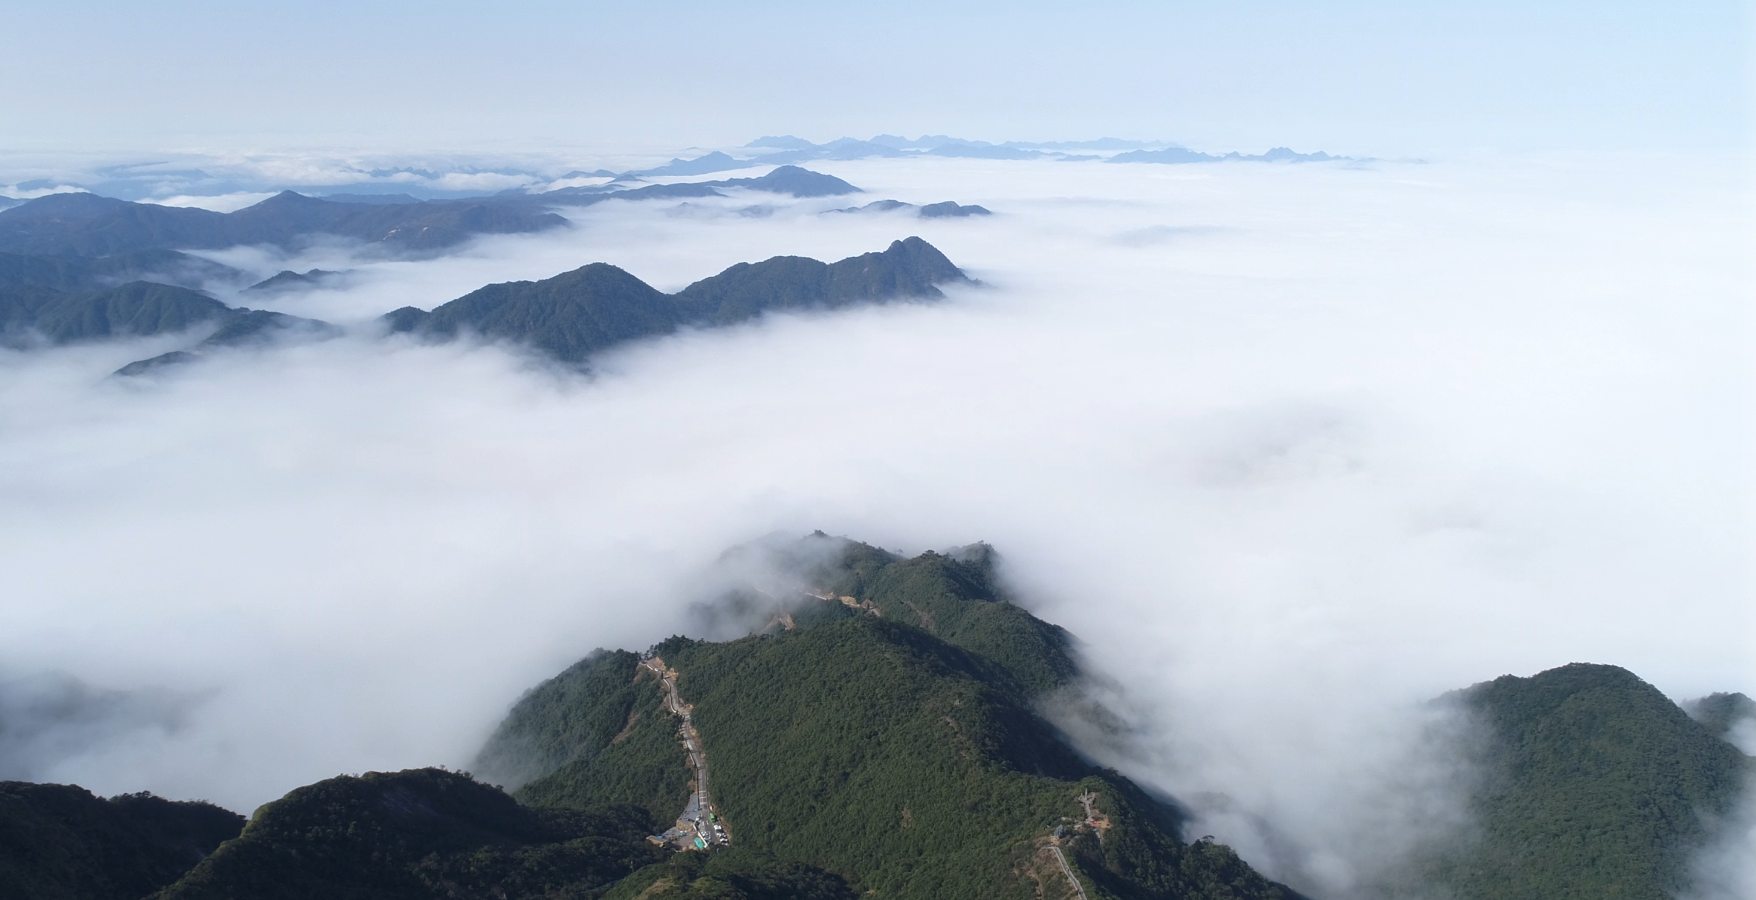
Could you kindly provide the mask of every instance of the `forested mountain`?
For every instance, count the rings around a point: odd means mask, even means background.
[[[1712,733],[1723,738],[1731,739],[1733,728],[1740,723],[1756,724],[1756,701],[1741,693],[1715,693],[1685,704],[1686,711]]]
[[[713,327],[739,323],[771,310],[833,309],[900,298],[942,299],[939,285],[970,281],[942,253],[917,237],[893,242],[887,250],[829,263],[798,257],[779,257],[753,264],[739,264],[673,294],[661,293],[618,267],[598,262],[542,281],[492,284],[429,311],[409,306],[382,317],[387,329],[443,341],[466,333],[523,343],[565,362],[579,363],[594,353],[627,341],[670,334],[685,326]],[[201,291],[142,280],[99,290],[68,290],[50,285],[79,286],[101,283],[111,273],[185,264],[191,258],[171,251],[144,251],[99,260],[0,255],[0,343],[23,346],[194,332],[193,345],[126,365],[118,374],[137,375],[220,348],[264,344],[282,336],[329,337],[342,332],[331,324],[270,311],[228,306]],[[265,297],[287,284],[316,285],[339,279],[343,274],[313,270],[304,274],[284,272],[249,289]]]
[[[223,842],[238,835],[245,822],[241,816],[209,804],[170,801],[147,794],[125,795],[103,800],[76,786],[0,782],[0,900],[136,900],[173,882]]]
[[[720,644],[675,637],[653,648],[653,659],[676,671],[676,686],[693,717],[732,844],[841,875],[864,896],[912,898],[1065,896],[1074,890],[1055,858],[1063,853],[1083,892],[1117,898],[1293,898],[1299,895],[1259,876],[1223,845],[1180,840],[1178,813],[1114,773],[1086,764],[1031,707],[1032,698],[1070,680],[1076,672],[1066,633],[1010,603],[994,581],[991,551],[982,546],[906,560],[864,544],[846,543],[828,564],[807,572],[806,590],[773,608],[774,624],[764,633]],[[647,803],[657,829],[689,801],[688,759],[676,743],[677,720],[664,714],[657,680],[636,655],[619,651],[596,654],[527,695],[512,711],[477,763],[487,777],[531,778],[516,794],[529,805],[570,808],[619,801]]]
[[[86,193],[55,193],[0,210],[0,283],[44,284],[41,279],[18,283],[7,275],[18,264],[2,254],[100,258],[154,251],[257,245],[298,248],[326,236],[350,239],[398,253],[426,253],[445,249],[477,235],[529,233],[566,226],[566,219],[548,211],[548,207],[589,205],[611,199],[630,200],[720,196],[722,188],[741,188],[806,198],[858,193],[860,189],[838,178],[792,166],[780,166],[762,176],[693,183],[562,189],[539,194],[516,191],[474,199],[421,201],[405,195],[310,197],[288,190],[248,207],[228,213],[128,201]],[[111,277],[138,278],[146,272],[138,263],[119,261]],[[65,280],[45,286],[89,287],[91,282]]]
[[[952,201],[946,201],[919,206],[891,199],[870,202],[861,206],[832,210],[841,213],[874,213],[907,210],[922,218],[955,218],[992,215],[991,211],[979,205],[962,205]]]
[[[1691,881],[1690,862],[1711,836],[1713,822],[1726,818],[1751,775],[1753,760],[1632,673],[1614,666],[1573,664],[1525,678],[1506,676],[1472,687],[1456,697],[1485,724],[1489,743],[1482,764],[1488,780],[1476,800],[1477,838],[1439,866],[1435,877],[1460,900],[1669,900],[1686,891]]]
[[[74,293],[43,287],[22,287],[0,288],[0,327],[14,343],[33,334],[56,344],[123,336],[141,336],[178,332],[232,315],[235,311],[200,291],[149,282],[135,282],[100,291]]]
[[[235,278],[242,274],[227,266],[176,251],[156,249],[130,252],[101,258],[31,254],[0,253],[0,291],[13,287],[44,287],[71,292],[89,291],[135,281],[145,281],[195,288],[208,281]]]
[[[509,191],[499,197],[504,200],[563,206],[584,206],[612,199],[628,200],[724,196],[720,188],[739,188],[802,198],[836,196],[863,192],[859,188],[839,178],[790,165],[779,166],[762,176],[708,181],[659,184],[630,188],[622,181],[591,187],[564,188],[538,193]],[[629,175],[651,175],[699,174],[694,166],[685,166],[680,170],[663,169]],[[720,171],[722,167],[709,166],[702,171]]]
[[[300,246],[321,235],[333,235],[408,253],[443,249],[478,234],[528,233],[566,225],[565,219],[551,213],[490,201],[434,201],[382,205],[328,201],[285,191],[255,205],[229,213],[137,203],[82,193],[52,194],[0,212],[0,252],[100,257],[152,249],[214,249],[240,245]]]
[[[220,320],[219,328],[189,349],[172,351],[147,359],[132,362],[117,370],[115,374],[125,376],[141,375],[163,366],[192,361],[207,353],[223,348],[264,347],[282,340],[294,339],[319,340],[340,336],[342,330],[326,322],[270,311],[231,307]]]
[[[943,296],[937,285],[969,281],[938,249],[916,237],[891,243],[889,249],[828,264],[800,257],[777,257],[756,264],[739,264],[674,294],[664,294],[618,267],[598,262],[542,281],[493,284],[427,311],[407,306],[383,317],[391,332],[407,332],[434,339],[449,339],[467,333],[524,343],[565,362],[581,362],[590,355],[626,341],[668,334],[688,325],[725,325],[747,320],[770,310],[830,309],[903,297],[935,299]]]
[[[74,293],[41,287],[0,287],[0,345],[27,346],[37,342],[64,344],[123,337],[139,337],[213,329],[191,348],[132,363],[120,370],[120,374],[136,375],[164,364],[190,359],[215,348],[264,343],[278,335],[300,332],[313,336],[330,336],[340,331],[326,323],[275,312],[229,307],[202,292],[158,283],[134,282],[106,290]]]
[[[76,787],[0,783],[0,897],[186,900],[329,898],[340,900],[739,900],[806,900],[1006,898],[1050,900],[1296,900],[1300,895],[1265,878],[1212,838],[1185,841],[1180,809],[1082,758],[1036,710],[1039,697],[1080,684],[1072,636],[1012,603],[985,544],[910,557],[820,534],[734,550],[731,570],[780,574],[730,591],[696,610],[703,629],[746,636],[720,641],[675,636],[641,653],[599,650],[519,698],[474,763],[478,777],[435,769],[343,776],[300,788],[258,810],[249,823],[211,806],[132,796],[101,800]],[[1690,890],[1690,861],[1730,809],[1753,763],[1722,737],[1753,705],[1741,695],[1716,694],[1682,709],[1632,674],[1611,666],[1574,664],[1526,678],[1506,676],[1447,697],[1482,726],[1474,764],[1484,775],[1473,830],[1424,865],[1397,896],[1490,900],[1670,900]]]
[[[658,848],[645,841],[645,813],[622,806],[585,810],[539,809],[519,805],[503,792],[456,773],[427,769],[338,777],[298,789],[259,810],[238,838],[225,843],[171,886],[154,896],[156,900],[429,900],[433,898],[582,898],[598,896],[602,887],[663,858]]]

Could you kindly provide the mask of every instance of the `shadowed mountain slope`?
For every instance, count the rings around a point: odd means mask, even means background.
[[[769,855],[741,848],[729,848],[709,854],[681,853],[673,855],[666,863],[650,866],[624,879],[605,895],[605,900],[776,900],[857,900],[857,896],[844,879],[814,867],[780,861]]]
[[[241,274],[230,267],[178,252],[160,249],[138,251],[96,259],[80,257],[0,253],[0,292],[9,287],[33,286],[71,292],[91,291],[134,281],[148,281],[194,288],[208,280],[232,278]]]
[[[244,291],[269,296],[285,293],[337,286],[344,282],[348,273],[318,269],[312,269],[303,273],[287,270],[283,270],[268,278],[250,285]]]
[[[294,248],[326,234],[406,252],[435,251],[480,234],[526,233],[565,226],[565,220],[554,214],[491,201],[434,201],[382,205],[328,201],[285,191],[250,207],[229,213],[137,203],[78,193],[49,195],[0,212],[0,252],[98,257],[155,249],[208,249],[261,244]]]
[[[222,846],[172,886],[153,896],[158,900],[310,900],[439,900],[443,898],[585,898],[597,896],[602,887],[662,858],[660,850],[644,840],[645,814],[625,807],[584,810],[544,810],[522,807],[502,792],[457,773],[428,769],[339,777],[300,788],[258,810],[240,836]]]
[[[1504,676],[1455,695],[1488,727],[1489,743],[1483,764],[1489,781],[1476,802],[1480,837],[1439,869],[1439,880],[1460,900],[1667,900],[1688,890],[1692,855],[1710,839],[1710,822],[1727,816],[1752,769],[1752,761],[1631,672],[1612,665],[1571,664],[1526,678]]]
[[[183,331],[231,315],[233,310],[206,294],[184,288],[148,282],[134,282],[110,289],[87,293],[73,293],[38,287],[0,288],[0,328],[15,339],[22,332],[34,332],[51,343],[59,344],[121,336],[142,336]]]
[[[267,343],[271,338],[296,332],[319,337],[339,334],[339,329],[322,322],[273,312],[229,307],[202,292],[152,282],[134,282],[111,289],[86,293],[72,293],[40,287],[0,287],[0,343],[23,346],[41,342],[57,345],[125,337],[141,337],[213,329],[194,347],[126,365],[118,374],[133,375],[169,363],[187,360],[216,348]]]
[[[145,793],[102,799],[77,786],[0,782],[0,900],[136,900],[176,880],[223,842],[238,835],[245,822],[241,816],[210,804],[168,801]]]
[[[897,241],[881,253],[869,253],[828,264],[804,257],[777,257],[758,263],[740,263],[716,275],[691,284],[675,295],[690,323],[731,324],[774,310],[829,309],[902,297],[942,299],[938,284],[967,283],[970,279],[936,248],[916,236]]]
[[[1730,740],[1733,727],[1746,720],[1756,721],[1756,701],[1741,693],[1715,693],[1687,703],[1684,707],[1692,717],[1709,729],[1714,735]]]
[[[713,795],[735,849],[750,849],[842,876],[864,896],[909,898],[1060,897],[1072,891],[1049,849],[1060,826],[1059,846],[1090,896],[1125,898],[1292,898],[1298,895],[1259,876],[1222,845],[1181,842],[1178,813],[1114,773],[1086,764],[1031,707],[1032,698],[1074,676],[1065,633],[1009,603],[993,584],[993,552],[984,546],[904,560],[865,545],[814,536],[799,547],[799,578],[810,592],[783,600],[788,627],[720,644],[675,637],[652,649],[677,675],[713,773]],[[689,772],[676,738],[676,719],[662,712],[653,680],[632,654],[600,652],[523,697],[485,749],[478,766],[534,772],[566,760],[523,786],[517,796],[534,805],[574,807],[640,796],[661,821],[683,806],[691,788],[668,780]],[[1077,797],[1088,791],[1095,813],[1089,820]]]
[[[799,198],[809,198],[861,193],[861,189],[839,178],[791,165],[782,165],[760,177],[729,179],[713,182],[716,186],[737,187],[773,193],[785,194]]]
[[[501,195],[498,199],[537,205],[586,206],[613,199],[633,200],[725,196],[719,188],[738,188],[808,198],[860,193],[861,189],[839,178],[790,165],[782,165],[762,176],[709,181],[656,184],[633,188],[606,185],[566,188],[535,194],[516,191]],[[695,174],[733,168],[745,168],[749,163],[726,164],[722,159],[696,165],[684,165],[688,172],[665,169],[631,174],[644,175]]]
[[[687,325],[725,325],[747,320],[770,310],[828,309],[905,297],[935,299],[943,296],[937,285],[969,280],[942,253],[917,237],[895,242],[886,250],[829,264],[798,257],[778,257],[759,263],[738,265],[669,296],[614,266],[598,262],[542,281],[492,284],[427,312],[411,306],[396,310],[382,318],[390,330],[446,340],[467,333],[526,344],[567,362],[578,363],[595,353],[626,341],[669,334]]]
[[[450,338],[466,332],[522,342],[565,361],[579,362],[592,353],[618,343],[674,331],[683,319],[675,301],[614,265],[596,263],[538,282],[512,282],[489,285],[425,313],[407,307],[386,316],[392,331],[414,331],[429,337]]]
[[[191,362],[208,353],[224,348],[263,347],[279,341],[302,338],[320,340],[340,336],[341,329],[326,322],[269,311],[232,307],[221,320],[220,326],[210,335],[191,348],[173,351],[154,357],[129,363],[114,373],[121,376],[141,375],[165,366]]]

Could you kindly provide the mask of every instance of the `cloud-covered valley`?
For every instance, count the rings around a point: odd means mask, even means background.
[[[401,305],[431,307],[483,285],[611,261],[664,291],[773,254],[840,260],[919,233],[980,281],[937,303],[902,303],[675,335],[616,350],[580,376],[508,347],[387,340],[364,328],[327,343],[224,353],[149,379],[108,378],[118,366],[172,348],[159,340],[0,353],[0,681],[74,677],[94,691],[143,691],[157,706],[32,763],[31,778],[209,799],[243,810],[334,773],[467,761],[518,693],[597,646],[644,647],[686,626],[701,572],[727,547],[767,533],[824,530],[911,552],[984,540],[997,546],[1025,603],[1078,635],[1136,740],[1115,760],[1141,781],[1185,798],[1205,828],[1272,873],[1338,892],[1366,881],[1447,810],[1457,785],[1416,765],[1433,722],[1419,703],[1468,683],[1582,660],[1625,665],[1677,698],[1756,688],[1749,576],[1748,210],[1744,177],[1731,160],[1483,159],[1424,165],[1131,167],[1050,161],[876,160],[812,164],[887,198],[984,204],[997,214],[979,220],[823,213],[848,201],[777,201],[772,195],[602,204],[568,212],[573,229],[477,239],[456,255],[416,262],[357,257],[340,245],[288,257],[246,248],[203,254],[250,271],[352,269],[347,283],[254,305],[356,326]]]

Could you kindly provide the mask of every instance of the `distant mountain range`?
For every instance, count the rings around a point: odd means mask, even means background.
[[[0,286],[24,284],[67,290],[109,286],[128,280],[155,280],[187,286],[233,273],[215,264],[171,252],[259,245],[296,250],[325,239],[346,239],[394,256],[433,255],[478,235],[534,233],[569,225],[553,208],[590,206],[612,200],[632,201],[724,197],[727,190],[744,190],[815,199],[861,193],[861,189],[837,177],[783,164],[760,176],[689,182],[637,185],[634,176],[600,185],[536,192],[520,189],[467,200],[420,200],[399,194],[310,196],[288,191],[231,213],[127,201],[85,193],[58,193],[22,202],[0,212]],[[946,201],[921,207],[923,217],[986,214],[986,210]]]
[[[792,136],[765,136],[737,149],[725,148],[673,159],[669,163],[617,170],[568,164],[544,167],[528,159],[512,160],[475,157],[430,157],[417,164],[397,163],[364,164],[356,158],[314,156],[300,160],[306,179],[292,185],[280,180],[282,169],[269,161],[182,154],[180,165],[161,157],[132,164],[111,161],[82,170],[65,170],[51,177],[26,177],[7,188],[29,197],[45,191],[85,190],[99,195],[144,201],[165,197],[216,197],[292,189],[324,200],[365,204],[405,204],[424,201],[476,201],[509,189],[517,193],[534,193],[575,186],[580,179],[607,179],[627,185],[648,177],[692,177],[752,166],[805,164],[813,160],[928,157],[1009,159],[1098,160],[1127,151],[1155,151],[1183,146],[1168,141],[1103,138],[1094,140],[985,142],[940,134],[911,138],[881,133],[868,139],[842,138],[820,144]],[[23,197],[0,196],[0,210],[27,202]],[[1270,154],[1238,154],[1235,159],[1263,159]],[[1235,158],[1217,151],[1206,155]]]
[[[815,160],[852,160],[873,158],[940,157],[1003,160],[1048,159],[1124,162],[1183,163],[1235,161],[1266,162],[1318,162],[1355,160],[1322,152],[1298,153],[1283,147],[1254,155],[1233,152],[1217,155],[1193,151],[1175,144],[1107,139],[1093,141],[1036,143],[1012,142],[997,144],[934,134],[911,140],[892,135],[879,135],[869,140],[843,138],[821,144],[788,135],[763,137],[744,146],[752,155],[738,158],[719,150],[691,159],[677,158],[662,166],[626,173],[622,177],[689,176],[766,165],[789,165]],[[1068,151],[1122,151],[1108,157]]]
[[[445,340],[468,334],[526,344],[564,362],[577,363],[598,352],[626,341],[668,334],[686,326],[724,326],[751,319],[765,312],[828,309],[900,298],[938,299],[943,296],[938,285],[970,281],[944,254],[916,236],[891,243],[889,249],[828,264],[803,257],[776,257],[756,264],[742,263],[672,294],[661,293],[620,268],[599,262],[541,281],[492,284],[427,312],[411,306],[384,316],[389,331]]]
[[[731,557],[757,555],[796,581],[792,589],[737,584],[697,612],[703,627],[749,634],[726,642],[672,637],[642,652],[598,650],[517,698],[467,774],[432,769],[338,777],[298,789],[258,810],[249,823],[215,807],[136,796],[100,800],[74,787],[0,783],[0,895],[80,900],[261,898],[707,900],[711,898],[960,900],[1297,900],[1303,895],[1264,877],[1213,838],[1189,839],[1180,807],[1082,759],[1038,710],[1042,696],[1079,689],[1082,667],[1070,634],[1015,605],[995,575],[996,553],[983,543],[910,558],[822,534],[732,550]],[[1527,678],[1501,677],[1445,699],[1483,726],[1485,740],[1454,749],[1485,773],[1475,797],[1476,827],[1416,866],[1382,896],[1493,900],[1671,900],[1692,888],[1690,862],[1756,770],[1756,762],[1725,741],[1717,716],[1749,714],[1749,698],[1723,693],[1691,705],[1698,721],[1625,669],[1572,664]]]
[[[593,190],[565,189],[539,195],[515,192],[464,201],[422,201],[391,195],[321,199],[288,191],[233,213],[132,202],[84,193],[55,193],[0,211],[0,278],[6,268],[21,265],[3,255],[103,258],[126,257],[113,266],[139,274],[164,260],[137,256],[146,251],[217,249],[242,245],[265,245],[296,249],[326,236],[345,238],[401,254],[438,252],[477,235],[529,233],[567,226],[566,220],[546,207],[590,205],[608,200],[719,196],[722,188],[738,188],[807,197],[857,193],[859,189],[839,179],[795,167],[780,167],[761,177],[686,184]]]
[[[0,345],[16,347],[69,344],[103,339],[182,333],[201,335],[192,347],[128,365],[122,374],[138,374],[165,363],[189,360],[217,348],[262,344],[293,334],[316,337],[339,334],[334,326],[277,312],[229,307],[205,292],[181,285],[239,275],[235,270],[192,256],[168,250],[142,250],[98,259],[0,253]]]
[[[428,252],[446,248],[477,234],[525,233],[566,226],[561,216],[507,204],[476,201],[433,201],[384,205],[331,202],[287,191],[232,214],[132,202],[82,193],[52,194],[0,212],[0,253],[101,257],[155,249],[215,249],[243,245],[301,246],[319,235],[332,235],[401,252]]]
[[[492,284],[430,310],[406,306],[381,318],[383,329],[438,342],[472,336],[517,343],[569,364],[583,364],[591,355],[629,341],[670,334],[684,327],[720,327],[746,321],[770,311],[831,310],[898,299],[942,299],[941,285],[971,283],[965,274],[938,250],[917,236],[893,242],[886,250],[830,263],[799,257],[775,257],[759,263],[741,263],[674,294],[661,293],[615,265],[596,263],[541,281]],[[17,347],[184,333],[198,339],[192,345],[122,367],[117,374],[137,376],[170,364],[188,362],[216,349],[335,337],[343,330],[329,323],[263,310],[228,306],[204,292],[174,284],[115,280],[160,271],[213,275],[198,259],[169,251],[139,251],[131,255],[93,259],[0,254],[0,342]],[[303,273],[285,271],[245,291],[271,299],[277,291],[332,283],[346,274],[313,270]]]
[[[198,331],[205,325],[216,329],[197,346],[198,351],[266,337],[268,332],[302,325],[318,331],[332,331],[332,326],[275,312],[229,307],[205,293],[171,285],[137,281],[102,290],[70,292],[32,286],[0,288],[0,338],[14,346],[29,346],[36,342],[63,344],[122,337],[134,337]]]
[[[951,218],[992,215],[991,211],[979,205],[961,205],[952,201],[948,201],[920,206],[895,200],[879,200],[861,206],[835,210],[835,212],[858,213],[890,212],[900,210],[912,211],[921,218]]]
[[[1249,155],[1232,152],[1221,155],[1202,153],[1182,148],[1170,148],[1155,150],[1137,150],[1115,154],[1105,161],[1112,163],[1157,163],[1176,164],[1236,161],[1269,162],[1312,162],[1353,161],[1350,157],[1334,156],[1324,152],[1299,153],[1285,147],[1276,147],[1262,154]]]

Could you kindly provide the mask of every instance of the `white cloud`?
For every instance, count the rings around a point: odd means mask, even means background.
[[[21,189],[17,183],[9,185],[0,185],[0,196],[9,197],[15,199],[30,200],[59,193],[78,193],[85,192],[84,188],[68,185],[57,185],[28,189]]]
[[[274,196],[274,192],[237,192],[210,196],[178,195],[156,199],[151,202],[161,206],[199,208],[222,213],[227,213],[248,207]]]
[[[783,204],[765,219],[737,215],[748,199],[594,205],[567,232],[483,240],[443,261],[369,264],[355,288],[290,297],[273,308],[358,322],[405,303],[429,307],[489,281],[543,277],[593,261],[611,261],[668,291],[739,261],[789,253],[836,260],[918,232],[991,286],[956,290],[948,302],[796,317],[645,343],[602,359],[592,379],[568,377],[513,352],[354,338],[263,354],[222,355],[152,382],[101,377],[150,349],[113,345],[0,356],[0,563],[10,580],[0,611],[0,656],[16,671],[66,670],[99,686],[215,692],[177,729],[67,760],[47,775],[96,788],[206,796],[243,809],[335,772],[466,760],[517,693],[596,646],[646,646],[683,624],[691,576],[728,546],[769,532],[822,530],[912,550],[990,540],[1038,612],[1081,635],[1101,671],[1124,684],[1142,736],[1130,773],[1201,802],[1202,826],[1276,872],[1328,887],[1370,880],[1402,823],[1455,788],[1430,770],[1380,777],[1424,748],[1416,702],[1485,678],[1583,660],[1624,664],[1678,697],[1751,688],[1744,293],[1749,225],[1726,185],[1743,185],[1731,162],[1693,159],[1682,165],[1580,159],[1495,161],[1362,171],[1319,166],[1155,166],[943,160],[825,164],[878,197],[982,203],[995,217],[953,221],[814,215],[823,203]],[[255,264],[304,269],[313,256]]]

